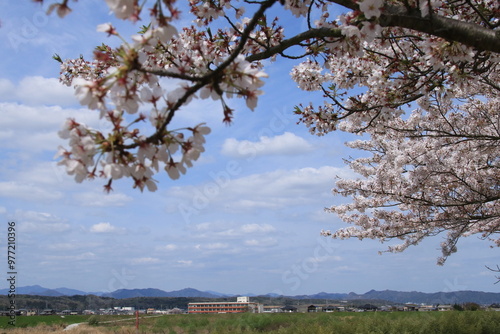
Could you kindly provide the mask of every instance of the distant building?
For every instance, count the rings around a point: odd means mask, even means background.
[[[167,314],[182,314],[186,312],[181,309],[177,308],[174,308],[169,310],[168,309]]]
[[[258,303],[250,302],[249,297],[237,297],[237,302],[197,302],[188,304],[188,314],[198,314],[203,313],[207,314],[214,313],[243,313],[247,312],[256,313],[263,313],[263,305]]]
[[[293,313],[297,312],[298,309],[296,307],[288,305],[284,306],[281,309],[282,312]]]
[[[112,309],[119,311],[135,311],[135,307],[127,306],[125,307],[115,307]]]
[[[453,306],[451,305],[438,305],[437,308],[438,311],[449,311],[453,309]]]
[[[311,305],[307,307],[307,312],[320,312],[322,311],[322,307],[321,306]]]
[[[56,313],[57,312],[53,309],[45,309],[39,314],[42,315],[55,315]]]
[[[282,307],[284,306],[280,305],[264,305],[263,308],[263,312],[266,313],[279,313],[283,312]]]
[[[337,312],[340,311],[339,307],[331,305],[327,305],[327,306],[322,307],[322,311],[325,312],[329,313],[333,312]]]

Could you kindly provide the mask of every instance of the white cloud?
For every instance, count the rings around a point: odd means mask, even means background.
[[[225,253],[237,253],[241,251],[241,246],[244,245],[252,247],[268,247],[276,245],[278,242],[274,237],[270,237],[269,234],[274,233],[277,229],[269,224],[259,224],[255,223],[249,224],[227,223],[216,222],[212,223],[206,223],[200,224],[202,228],[201,231],[196,225],[191,228],[195,232],[197,238],[209,242],[197,244],[193,248],[206,252],[211,251],[222,251]]]
[[[102,223],[98,223],[91,226],[90,231],[92,233],[113,233],[122,234],[126,232],[125,228],[120,228],[115,226],[108,222],[100,222]]]
[[[75,201],[83,206],[98,207],[119,207],[124,206],[128,203],[132,201],[131,197],[121,193],[117,193],[107,194],[103,192],[86,192],[84,193],[80,193],[75,195]]]
[[[301,137],[289,132],[285,132],[284,134],[273,137],[261,136],[258,142],[253,142],[246,140],[239,141],[233,138],[226,139],[222,147],[222,154],[233,157],[240,158],[253,158],[257,156],[268,155],[298,155],[313,151],[314,147]]]
[[[46,260],[51,261],[77,261],[94,259],[97,256],[92,252],[83,252],[85,253],[81,253],[73,255],[49,255],[44,257]]]
[[[213,223],[205,222],[206,223],[202,223],[194,225],[193,228],[197,230],[198,231],[207,231],[211,229],[213,225]]]
[[[343,260],[341,256],[335,255],[331,255],[333,256],[324,256],[312,257],[308,258],[308,261],[319,263],[326,262],[331,262],[333,261],[338,262]]]
[[[193,261],[191,260],[178,260],[177,263],[182,266],[191,266],[193,263]]]
[[[0,98],[5,101],[6,100],[10,98],[16,94],[16,88],[14,84],[10,81],[6,79],[0,78]]]
[[[16,102],[33,106],[50,105],[67,106],[78,105],[77,99],[75,98],[73,88],[61,84],[57,78],[46,78],[39,76],[28,76],[30,77],[25,77],[16,85],[8,80],[4,79],[0,79],[0,97],[3,101]]]
[[[19,221],[19,230],[24,233],[39,234],[39,233],[50,234],[56,233],[65,232],[69,231],[71,226],[67,222],[60,218],[52,214],[44,212],[28,211],[17,210],[15,213],[15,220]]]
[[[74,88],[66,86],[60,83],[58,79],[54,78],[45,78],[38,76],[26,77],[19,82],[17,89],[17,97],[24,103],[32,105],[53,105],[64,106],[79,105],[74,95]]]
[[[160,262],[160,259],[151,257],[140,257],[142,258],[137,258],[131,259],[131,264],[137,265],[138,264],[155,264]]]
[[[70,230],[70,225],[66,223],[60,222],[46,223],[42,223],[42,224],[30,221],[25,221],[20,224],[21,227],[20,230],[29,233],[33,233],[37,234],[40,233],[51,234],[55,233],[66,232]]]
[[[264,233],[271,232],[275,231],[275,229],[272,225],[266,224],[246,224],[241,227],[241,230],[245,233]]]
[[[64,109],[59,106],[31,106],[10,102],[0,102],[0,137],[2,140],[0,144],[0,148],[6,148],[31,152],[39,152],[45,150],[52,151],[54,155],[58,146],[66,142],[59,138],[58,133],[66,119],[72,117],[85,124],[91,127],[101,129],[101,124],[98,112],[93,112],[83,109]]]
[[[337,267],[333,267],[334,271],[341,272],[356,272],[360,270],[351,266],[339,266]]]
[[[186,207],[199,208],[195,205],[201,202],[207,208],[215,205],[222,206],[226,211],[237,212],[242,210],[275,209],[280,209],[293,206],[303,206],[318,202],[320,198],[333,201],[331,190],[335,183],[335,177],[352,177],[352,173],[348,167],[340,168],[325,166],[318,168],[305,168],[290,170],[277,170],[259,174],[254,174],[231,180],[214,195],[206,189],[214,188],[215,183],[206,183],[199,186],[173,187],[169,189],[169,194],[174,197]]]
[[[296,197],[297,195],[306,196],[314,195],[316,198],[320,192],[327,190],[329,193],[334,184],[336,176],[343,177],[352,177],[354,173],[347,167],[339,168],[335,167],[326,166],[318,168],[309,167],[289,170],[282,169],[258,174],[253,174],[228,181],[218,192],[213,189],[216,185],[215,182],[211,182],[199,185],[198,187],[192,186],[180,187],[182,186],[173,187],[169,189],[169,194],[179,199],[186,199],[191,201],[196,197],[201,197],[198,199],[212,202],[216,199],[222,199],[226,203],[229,197],[232,203],[235,198],[242,199],[246,199],[255,195],[255,199],[260,198],[262,202],[266,202],[266,197],[271,196]]]
[[[51,250],[58,251],[69,251],[83,248],[87,248],[90,246],[94,246],[97,244],[85,242],[84,243],[74,240],[70,242],[52,243],[46,246],[46,248]]]
[[[262,239],[253,239],[245,240],[245,245],[253,247],[269,247],[277,245],[278,243],[277,239],[273,238],[266,238]]]
[[[224,196],[226,201],[230,198],[238,198],[230,208],[237,209],[247,208],[251,209],[260,208],[281,208],[294,205],[303,205],[317,201],[319,197],[330,196],[331,189],[334,185],[336,175],[342,176],[350,173],[347,169],[326,166],[318,168],[306,168],[291,170],[281,170],[273,171],[261,174],[255,174],[234,180],[226,188],[224,194],[229,196]]]
[[[63,195],[58,191],[49,191],[43,188],[36,185],[30,184],[26,184],[10,181],[12,182],[0,182],[0,197],[17,198],[29,201],[51,201],[60,199]]]
[[[211,243],[204,245],[199,244],[195,246],[195,249],[202,250],[217,250],[226,249],[230,246],[226,243],[222,243],[219,242],[215,243]]]
[[[310,219],[313,221],[324,223],[331,223],[337,216],[329,212],[327,212],[323,209],[319,210],[316,210],[310,214]],[[333,200],[332,203],[333,205]]]
[[[27,184],[36,184],[44,187],[51,186],[57,186],[64,182],[71,182],[71,184],[75,184],[72,176],[68,176],[63,166],[58,166],[56,161],[39,161],[33,163],[21,170],[15,170],[13,174],[16,174],[10,178],[14,178],[20,182]]]
[[[156,250],[159,251],[173,251],[179,248],[178,247],[178,246],[174,244],[166,244],[168,245],[164,245],[155,247]]]

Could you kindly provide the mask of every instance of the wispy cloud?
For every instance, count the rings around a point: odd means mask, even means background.
[[[120,193],[107,194],[102,192],[85,192],[81,193],[75,194],[75,201],[83,206],[100,207],[120,207],[124,206],[129,203],[133,200],[130,196]]]
[[[173,251],[178,249],[179,247],[177,245],[173,244],[167,244],[165,245],[157,246],[156,245],[155,250],[160,251]]]
[[[62,193],[58,191],[51,191],[47,190],[42,187],[34,185],[29,184],[25,184],[11,181],[12,182],[0,182],[0,197],[16,198],[31,201],[41,201],[41,202],[58,200],[62,197]]]
[[[269,247],[278,245],[278,240],[275,238],[270,238],[272,237],[268,238],[258,239],[253,239],[245,240],[245,245],[253,247]]]
[[[59,138],[58,133],[66,119],[71,117],[78,118],[78,121],[86,124],[95,128],[100,129],[99,115],[82,109],[64,109],[59,106],[30,106],[13,102],[0,102],[0,109],[2,113],[0,120],[0,136],[3,140],[0,144],[0,148],[5,148],[21,150],[28,152],[52,151],[52,157],[57,150],[58,145],[65,144],[63,140]]]
[[[136,265],[149,264],[156,264],[161,262],[161,260],[157,258],[151,257],[142,257],[140,258],[135,258],[131,259],[130,263]]]
[[[254,158],[258,156],[269,155],[279,156],[280,155],[301,155],[313,151],[314,147],[301,137],[289,132],[285,132],[284,134],[273,137],[261,136],[257,142],[253,142],[248,140],[242,140],[240,141],[233,138],[229,138],[224,141],[222,148],[222,154],[232,157],[239,158]]]
[[[229,244],[225,243],[218,242],[216,243],[210,243],[203,245],[199,244],[195,246],[196,249],[201,250],[216,250],[227,249],[229,246]]]
[[[19,221],[19,230],[24,233],[29,234],[35,235],[40,233],[45,234],[51,234],[56,233],[67,232],[71,230],[71,226],[68,222],[61,218],[55,215],[46,212],[17,210],[14,215],[17,221]]]
[[[73,255],[50,255],[45,257],[46,262],[47,261],[78,261],[95,259],[96,255],[92,252],[83,252],[85,253],[81,253]]]
[[[103,222],[92,225],[90,228],[90,233],[95,233],[102,234],[100,233],[107,234],[122,234],[126,233],[126,229],[115,226],[108,222]]]
[[[191,260],[179,260],[175,262],[180,266],[187,267],[189,267],[193,265],[193,261]]]
[[[6,79],[0,79],[0,100],[7,102],[16,102],[22,104],[33,106],[52,106],[56,105],[61,107],[78,105],[78,102],[74,95],[74,88],[61,84],[57,78],[46,78],[39,76],[29,76],[22,78],[17,85]]]
[[[255,223],[253,224],[246,224],[241,227],[242,232],[245,233],[267,233],[272,232],[276,230],[272,225],[268,224],[259,224]]]

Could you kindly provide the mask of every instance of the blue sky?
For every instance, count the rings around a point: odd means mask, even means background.
[[[98,128],[105,126],[95,113],[82,108],[73,96],[72,89],[58,84],[59,65],[50,58],[56,52],[64,59],[90,54],[94,46],[115,41],[96,31],[96,24],[114,22],[125,38],[135,33],[137,26],[114,20],[100,0],[74,3],[75,12],[63,20],[54,15],[46,16],[43,9],[33,3],[0,0],[0,56],[0,215],[1,219],[0,246],[4,255],[8,220],[17,223],[17,243],[16,260],[19,286],[39,284],[49,288],[67,287],[88,291],[111,291],[122,288],[157,288],[169,291],[189,287],[235,294],[255,293],[306,294],[321,292],[365,292],[371,289],[433,292],[464,290],[497,291],[494,275],[484,267],[497,265],[497,250],[475,237],[462,240],[457,253],[442,267],[436,265],[441,237],[430,239],[400,254],[377,254],[388,245],[368,240],[333,240],[319,236],[322,229],[335,229],[345,226],[335,215],[324,213],[323,208],[345,200],[331,195],[335,176],[353,177],[341,159],[356,154],[342,145],[349,138],[345,134],[333,133],[323,137],[312,136],[293,114],[294,105],[322,99],[299,90],[289,77],[291,61],[280,61],[267,67],[268,78],[257,108],[253,113],[238,98],[229,102],[236,112],[233,126],[224,126],[220,105],[215,102],[197,100],[176,116],[176,126],[192,126],[205,121],[213,130],[207,138],[206,152],[181,180],[172,181],[165,175],[158,175],[159,189],[155,194],[133,190],[128,180],[117,181],[111,194],[104,194],[102,179],[77,185],[53,160],[58,146],[66,144],[58,138],[57,132],[66,118],[71,117]]]

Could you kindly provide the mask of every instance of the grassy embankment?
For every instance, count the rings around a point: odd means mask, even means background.
[[[500,333],[500,312],[477,311],[451,312],[400,312],[388,313],[382,312],[368,313],[343,313],[251,314],[184,315],[170,315],[148,318],[142,316],[140,322],[140,333],[190,334],[269,333],[317,334],[329,333],[350,334],[411,334],[415,333],[430,334],[495,334]],[[7,319],[0,319],[0,334],[28,333],[39,334],[59,332],[71,323],[84,322],[87,323],[64,333],[77,334],[84,334],[135,333],[135,318],[130,316],[128,321],[123,321],[125,317],[107,317],[101,316],[92,318],[98,322],[93,326],[88,326],[89,316],[68,316],[64,318],[56,316],[48,317],[18,317],[16,323],[18,327],[25,326],[16,329],[6,326]],[[119,322],[107,322],[111,320],[123,320]]]

